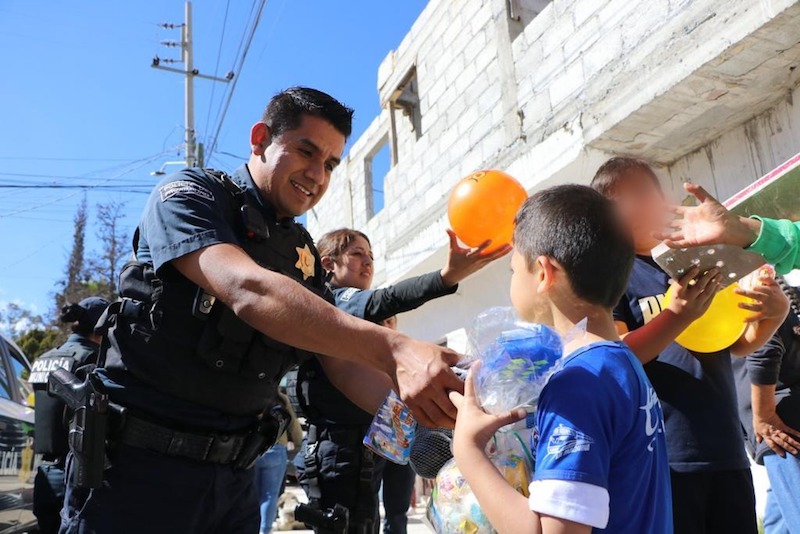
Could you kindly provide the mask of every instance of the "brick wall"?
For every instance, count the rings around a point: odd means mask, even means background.
[[[354,145],[333,178],[329,193],[309,217],[309,228],[315,236],[338,226],[354,226],[371,235],[378,261],[377,284],[439,268],[445,260],[446,195],[459,178],[479,168],[496,167],[508,170],[531,190],[560,182],[588,182],[598,165],[611,153],[633,154],[658,162],[671,189],[678,190],[681,179],[702,183],[725,198],[800,149],[800,112],[793,104],[800,60],[800,8],[795,1],[709,0],[510,0],[527,9],[519,22],[509,17],[509,0],[431,0],[396,50],[390,52],[377,70],[377,87],[384,109]],[[497,265],[465,282],[456,296],[428,305],[401,318],[401,328],[423,339],[440,339],[487,306],[507,303],[507,265]],[[385,178],[385,209],[370,219],[368,173],[370,156],[388,140],[397,160]],[[404,81],[415,68],[422,129],[412,130],[412,121],[392,103]]]

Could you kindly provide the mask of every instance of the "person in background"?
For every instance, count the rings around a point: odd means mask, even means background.
[[[259,534],[268,534],[272,532],[272,527],[276,517],[278,506],[278,501],[283,491],[290,448],[298,449],[303,441],[303,432],[294,410],[285,394],[279,392],[278,396],[289,416],[289,421],[286,432],[279,437],[275,445],[259,457],[254,468],[256,492],[258,496],[261,520]]]
[[[672,282],[674,298],[665,306],[663,296],[671,284],[669,275],[654,262],[649,251],[660,242],[652,235],[661,228],[668,209],[658,178],[647,162],[632,158],[614,157],[599,168],[592,182],[593,187],[616,204],[618,213],[633,236],[636,257],[624,296],[614,310],[614,317],[620,334],[640,360],[663,405],[670,467],[675,532],[682,534],[710,534],[719,532],[756,533],[755,498],[749,461],[742,445],[742,431],[738,415],[736,389],[731,366],[731,354],[745,357],[769,340],[785,318],[788,308],[785,297],[773,280],[745,295],[759,300],[751,307],[758,318],[730,348],[711,354],[693,352],[676,343],[674,338],[705,313],[720,285],[720,274],[715,268],[703,274],[694,266],[678,281]]]
[[[339,504],[350,511],[350,533],[377,533],[380,527],[378,495],[384,460],[361,444],[375,413],[384,401],[392,386],[388,376],[364,365],[353,364],[327,357],[319,357],[302,363],[298,376],[298,390],[309,425],[303,473],[299,473],[299,480],[306,490],[312,503],[324,510]],[[412,310],[433,299],[456,293],[459,282],[510,251],[510,246],[502,247],[492,253],[482,253],[489,243],[476,248],[462,248],[453,232],[449,232],[449,251],[446,265],[440,270],[402,281],[389,287],[373,290],[374,262],[371,244],[366,234],[352,229],[340,229],[328,233],[320,238],[317,245],[323,266],[331,276],[330,282],[337,308],[359,318],[379,324],[399,313]]]
[[[696,246],[720,244],[728,244],[744,247],[763,256],[767,263],[773,264],[779,274],[784,274],[794,269],[800,268],[800,221],[778,220],[755,216],[748,218],[738,216],[732,213],[700,186],[695,184],[685,183],[683,188],[698,199],[700,205],[692,207],[677,206],[673,208],[674,213],[680,216],[671,223],[673,231],[657,231],[653,233],[656,239],[663,240],[672,248],[682,248]]]
[[[70,324],[72,333],[64,344],[42,355],[33,363],[29,380],[35,391],[35,452],[42,455],[43,462],[38,468],[34,483],[33,511],[37,518],[40,534],[55,534],[60,530],[60,514],[63,504],[66,486],[65,473],[66,458],[69,451],[68,438],[68,429],[64,424],[65,403],[47,394],[47,377],[54,368],[63,367],[73,372],[83,366],[97,363],[101,338],[95,331],[95,326],[103,313],[109,305],[108,301],[99,297],[89,297],[76,304],[69,304],[63,307],[59,316],[59,322]]]
[[[764,520],[764,534],[800,534],[800,459],[797,455],[800,450],[800,414],[800,292],[779,279],[780,284],[792,303],[792,310],[778,331],[768,343],[745,359],[736,359],[733,363],[738,389],[740,417],[748,437],[748,449],[757,463],[765,466],[771,487],[768,491]]]
[[[416,474],[409,464],[402,465],[386,461],[384,465],[382,475],[382,492],[385,516],[383,523],[383,534],[406,534],[408,522],[408,511],[410,507],[416,479]],[[397,317],[393,316],[385,320],[383,324],[388,328],[397,329]]]
[[[616,332],[612,311],[625,289],[635,255],[628,231],[621,225],[610,202],[587,186],[563,185],[540,191],[527,200],[517,215],[510,291],[512,303],[521,319],[551,326],[562,336],[586,319],[586,334],[566,345],[563,367],[552,375],[540,394],[536,417],[538,437],[534,453],[536,464],[529,499],[514,490],[486,455],[486,445],[497,430],[527,416],[524,409],[501,415],[489,415],[481,409],[474,391],[474,368],[469,374],[463,396],[453,391],[450,395],[458,410],[453,446],[456,462],[487,518],[500,534],[587,534],[593,531],[636,534],[673,534],[669,474],[662,412],[656,393],[637,359]]]

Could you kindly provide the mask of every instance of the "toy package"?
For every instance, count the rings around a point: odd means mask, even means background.
[[[435,532],[442,534],[491,534],[495,532],[482,510],[473,493],[457,466],[453,458],[440,469],[426,512],[426,519]],[[533,466],[532,460],[526,442],[513,431],[498,433],[489,447],[490,458],[504,477],[518,492],[527,497]]]
[[[521,494],[527,496],[533,470],[532,445],[536,410],[539,395],[551,376],[560,368],[565,344],[585,333],[585,323],[580,324],[563,339],[549,327],[519,321],[512,308],[492,308],[478,315],[468,332],[470,359],[482,361],[474,377],[476,394],[483,409],[489,413],[500,414],[523,406],[532,414],[525,420],[500,430],[488,446],[487,455],[509,483]],[[438,534],[481,534],[494,532],[468,485],[452,459],[439,471],[426,515],[430,525]]]
[[[403,465],[408,463],[411,449],[411,445],[414,440],[417,424],[410,411],[396,393],[392,389],[376,414],[363,440],[364,445],[377,454],[395,463]]]

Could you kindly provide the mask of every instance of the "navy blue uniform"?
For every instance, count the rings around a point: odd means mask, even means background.
[[[317,491],[319,504],[323,509],[339,504],[350,510],[351,532],[378,532],[378,492],[380,485],[384,460],[362,445],[362,440],[373,417],[353,403],[330,382],[319,362],[313,359],[301,365],[298,383],[304,398],[304,410],[312,427],[309,432],[310,439],[316,436],[316,441],[307,445],[308,462],[312,462],[311,476],[305,469],[297,475],[313,499]],[[380,323],[396,314],[414,309],[430,300],[454,293],[458,286],[446,288],[439,272],[432,272],[383,289],[361,290],[354,288],[337,288],[333,291],[336,306],[352,315],[376,323]]]
[[[231,310],[183,277],[171,264],[173,260],[212,245],[227,243],[242,247],[258,264],[283,274],[322,294],[324,289],[324,273],[308,233],[291,220],[278,220],[272,207],[263,201],[245,165],[229,179],[197,169],[187,169],[164,179],[151,194],[140,222],[136,265],[122,270],[120,290],[123,297],[108,336],[109,349],[105,369],[99,370],[112,400],[129,410],[119,429],[112,424],[104,486],[90,491],[69,485],[62,532],[210,532],[258,532],[259,516],[252,469],[235,467],[238,458],[251,442],[259,415],[276,402],[277,384],[285,371],[310,356],[262,335],[237,318]]]
[[[755,500],[748,460],[742,443],[743,431],[738,417],[736,388],[732,372],[730,351],[726,349],[712,354],[694,353],[673,342],[653,361],[643,366],[662,403],[665,417],[667,445],[671,472],[675,531],[684,534],[721,532],[756,533]],[[630,331],[642,327],[661,311],[665,293],[669,286],[669,276],[649,257],[637,256],[623,299],[614,311],[615,320],[624,322]]]
[[[46,387],[47,377],[55,365],[72,370],[84,365],[96,363],[100,345],[85,337],[73,332],[63,345],[42,355],[34,362],[29,380],[35,389],[36,400],[35,443],[36,453],[41,454],[45,463],[38,467],[34,485],[33,512],[37,518],[40,534],[56,534],[60,527],[60,512],[63,506],[66,487],[66,476],[65,463],[69,450],[67,439],[68,429],[63,425],[64,409],[63,402],[47,394]]]

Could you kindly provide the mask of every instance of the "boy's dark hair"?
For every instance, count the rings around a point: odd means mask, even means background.
[[[563,267],[577,297],[590,303],[608,308],[616,306],[626,288],[634,260],[634,250],[631,237],[619,220],[612,202],[590,187],[579,185],[561,185],[536,193],[525,202],[517,215],[514,236],[514,246],[525,258],[528,266],[532,267],[537,257],[545,256],[553,259]]]
[[[269,127],[273,136],[278,136],[283,132],[299,128],[303,115],[309,115],[321,118],[328,122],[347,139],[351,135],[352,129],[352,119],[354,111],[326,93],[315,89],[304,87],[293,87],[277,93],[269,102],[262,117],[262,121]]]
[[[591,182],[591,187],[606,197],[613,193],[614,188],[625,178],[630,171],[635,170],[641,171],[650,176],[654,182],[660,189],[661,185],[651,165],[646,160],[630,157],[612,157],[603,164],[597,171]]]
[[[367,243],[371,245],[369,238],[363,233],[357,230],[346,228],[336,229],[325,234],[318,240],[317,249],[321,257],[338,258],[353,242],[357,237],[361,237],[367,241]]]

